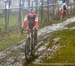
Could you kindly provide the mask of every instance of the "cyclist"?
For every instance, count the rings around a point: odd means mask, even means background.
[[[22,23],[22,27],[25,28],[26,31],[28,32],[32,30],[33,29],[37,29],[38,30],[39,25],[38,18],[38,14],[34,12],[36,11],[31,8],[30,9],[29,7],[28,12],[25,16],[24,21]]]
[[[32,56],[34,56],[34,50],[35,52],[34,47],[37,43],[37,32],[39,25],[38,18],[38,14],[34,12],[36,11],[31,8],[29,10],[28,8],[28,13],[26,14],[23,22],[22,23],[22,27],[25,28],[26,32],[27,30],[27,38],[31,35],[29,34],[31,31],[32,35],[32,36],[34,40],[34,43],[32,39],[32,49],[33,51],[31,53]],[[33,31],[35,34],[33,36]],[[35,31],[34,31],[35,29],[37,30]],[[34,46],[33,47],[33,45],[34,45]]]
[[[61,7],[61,13],[62,17],[66,16],[67,9],[67,5],[64,1]]]

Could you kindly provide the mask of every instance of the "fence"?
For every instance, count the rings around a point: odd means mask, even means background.
[[[20,9],[18,8],[15,8],[11,9],[7,9],[9,10],[5,9],[0,9],[0,13],[1,11],[0,16],[0,29],[4,31],[15,30],[16,29],[20,29],[21,27],[21,23],[25,15],[25,13],[28,11],[26,9],[22,9],[21,13],[20,14]]]
[[[16,4],[15,6],[13,5],[15,8],[11,8],[7,9],[3,8],[0,9],[0,30],[6,31],[20,29],[21,27],[21,22],[23,21],[24,17],[27,12],[27,8],[23,7],[16,7]],[[51,4],[49,4],[48,0],[46,0],[44,3],[44,0],[41,0],[41,5],[39,5],[39,2],[38,4],[37,0],[36,1],[35,5],[33,6],[32,7],[33,8],[35,8],[37,13],[39,14],[39,19],[40,27],[45,27],[43,26],[49,25],[50,20],[57,18],[59,18],[60,20],[58,13],[56,16],[55,11],[56,10],[60,10],[60,6],[56,3],[55,2]],[[70,4],[69,2],[68,7],[68,14],[73,14],[71,13],[75,14],[75,3]],[[28,0],[28,4],[29,6],[27,7],[31,7],[30,5],[30,0]],[[33,5],[33,1],[32,4]]]

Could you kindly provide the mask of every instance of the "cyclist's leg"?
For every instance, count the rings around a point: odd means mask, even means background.
[[[34,53],[33,52],[34,48],[33,41],[34,43],[33,39],[34,35],[33,37],[33,30],[31,30],[31,55],[32,57]]]
[[[67,14],[67,10],[65,10],[65,17]]]
[[[35,28],[34,33],[34,46],[37,45],[37,30]]]
[[[37,30],[35,28],[34,33],[34,48],[37,44]],[[34,50],[34,52],[35,52],[35,51]]]
[[[32,39],[33,37],[32,49],[32,56],[35,56],[35,46],[37,43],[37,31],[35,30],[33,30],[33,35]]]

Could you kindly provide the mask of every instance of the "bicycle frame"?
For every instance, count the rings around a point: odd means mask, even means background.
[[[27,61],[29,60],[31,56],[33,57],[35,53],[35,48],[36,40],[35,33],[37,33],[35,30],[33,30],[28,33],[26,42],[25,47],[25,57]],[[36,35],[37,35],[38,34],[36,34]]]

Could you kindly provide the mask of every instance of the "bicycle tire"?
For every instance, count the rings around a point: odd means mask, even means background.
[[[34,54],[33,52],[34,48],[33,44],[34,40],[33,42],[34,35],[33,37],[33,30],[31,33],[31,55],[33,58]]]
[[[37,32],[36,28],[33,32],[33,39],[32,37],[33,41],[33,42],[31,46],[32,46],[32,51],[31,49],[32,53],[31,51],[32,54],[32,57],[35,57],[35,47],[37,44]]]
[[[37,30],[33,30],[35,31],[32,31],[30,35],[31,35],[31,37],[29,36],[26,41],[25,48],[25,57],[26,61],[29,61],[30,59],[35,57],[35,46],[37,43]],[[36,43],[36,44],[35,45],[35,43]]]
[[[30,39],[29,37],[26,41],[25,48],[25,58],[27,62],[29,60],[29,56],[30,48],[29,43],[30,45]]]

